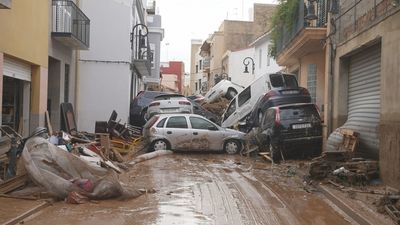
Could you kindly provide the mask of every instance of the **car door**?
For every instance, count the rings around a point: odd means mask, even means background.
[[[237,95],[235,98],[231,100],[231,102],[228,107],[223,116],[222,127],[230,127],[234,125],[234,122],[238,115],[237,114],[236,109],[237,109],[236,105]]]
[[[219,129],[216,125],[209,121],[203,118],[199,117],[190,116],[189,119],[191,127],[192,134],[192,138],[191,145],[193,150],[221,150],[224,137],[223,131]]]
[[[191,148],[191,144],[192,134],[189,128],[186,117],[184,116],[171,116],[167,121],[165,128],[164,134],[167,139],[170,143],[171,144],[171,148],[177,150],[190,150]]]

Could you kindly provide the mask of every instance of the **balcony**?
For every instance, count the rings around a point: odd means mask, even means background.
[[[138,23],[132,29],[131,37],[130,38],[132,54],[132,63],[133,67],[132,69],[136,72],[139,77],[147,77],[151,76],[151,68],[154,61],[154,52],[151,51],[148,35],[149,31],[147,25]]]
[[[315,12],[317,19],[309,21],[305,20],[305,16],[307,15],[306,4],[307,1],[299,1],[298,10],[298,17],[296,22],[290,30],[284,25],[279,28],[280,30],[281,38],[277,41],[276,46],[277,55],[276,59],[278,64],[284,66],[288,66],[294,64],[298,59],[305,55],[322,50],[321,40],[325,40],[327,31],[326,25],[327,19],[327,7],[326,0],[319,0],[314,4]]]
[[[12,0],[0,0],[0,9],[11,9],[12,2],[10,1]]]
[[[65,45],[75,49],[84,50],[89,49],[90,27],[90,20],[72,1],[68,0],[52,0],[52,37]]]
[[[203,58],[203,72],[209,72],[210,68],[210,57],[207,57]]]
[[[348,4],[342,4],[340,7],[340,14],[336,20],[337,32],[339,43],[345,42],[355,36],[394,13],[400,10],[400,0],[369,0],[363,1],[360,0],[356,1],[345,2]]]

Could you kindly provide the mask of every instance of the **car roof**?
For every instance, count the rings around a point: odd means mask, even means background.
[[[202,116],[197,114],[183,113],[174,113],[172,114],[157,114],[157,116],[164,118],[164,117],[179,116],[191,116],[195,117],[206,118]]]
[[[186,97],[180,94],[161,94],[163,95],[159,95],[155,97],[155,99],[159,98],[170,97],[181,97],[185,98]]]
[[[304,106],[311,105],[315,106],[315,104],[313,103],[295,103],[291,104],[279,105],[278,106],[270,107],[273,108],[283,108],[297,106]]]

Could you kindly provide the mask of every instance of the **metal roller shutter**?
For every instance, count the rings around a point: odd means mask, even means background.
[[[342,127],[354,130],[360,133],[360,149],[374,155],[378,155],[379,147],[378,127],[380,118],[380,87],[381,55],[381,45],[376,45],[356,54],[350,58],[349,75],[348,106],[348,118],[346,122]],[[341,140],[336,131],[328,138],[328,150],[333,150],[331,148]]]
[[[18,60],[7,57],[4,57],[4,65],[3,72],[5,76],[7,76],[18,79],[27,81],[31,81],[31,67],[29,64],[22,62]]]

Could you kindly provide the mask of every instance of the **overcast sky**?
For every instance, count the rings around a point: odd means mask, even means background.
[[[185,64],[185,72],[189,73],[190,63],[190,45],[192,39],[199,39],[204,40],[212,33],[217,30],[224,19],[237,20],[249,20],[249,9],[253,7],[253,3],[276,3],[276,0],[156,0],[158,12],[162,19],[162,26],[165,31],[164,41],[161,44],[161,62],[174,61],[183,61]]]

